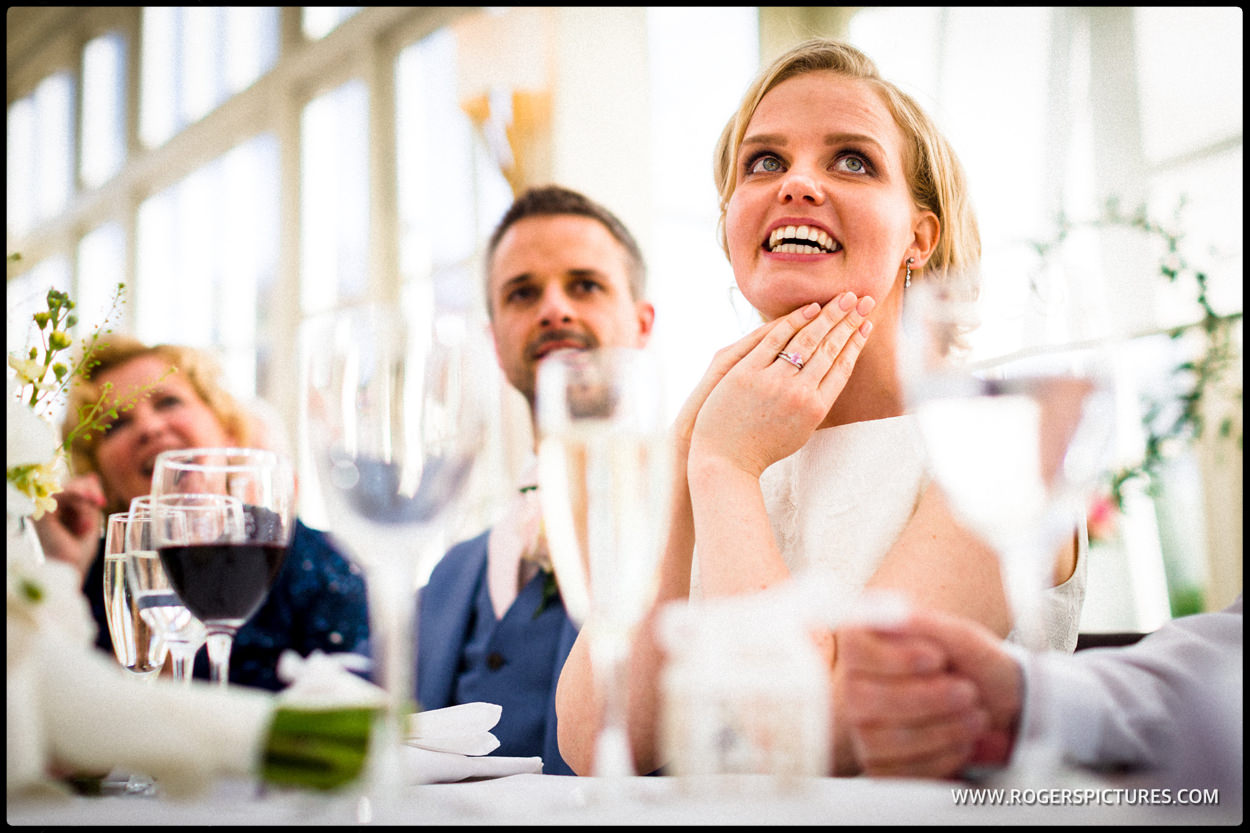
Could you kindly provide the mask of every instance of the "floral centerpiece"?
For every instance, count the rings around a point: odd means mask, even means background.
[[[323,693],[309,700],[290,689],[277,696],[243,688],[222,689],[196,683],[189,689],[161,678],[151,687],[137,687],[122,668],[94,648],[95,625],[80,589],[81,577],[71,565],[43,557],[31,522],[56,509],[56,495],[68,473],[67,448],[77,433],[103,429],[128,404],[109,404],[107,387],[94,405],[87,407],[66,439],[60,440],[52,423],[58,401],[75,377],[89,375],[103,327],[97,327],[85,341],[77,361],[66,362],[62,355],[72,346],[73,302],[64,292],[50,290],[46,310],[33,315],[40,343],[9,355],[6,414],[6,795],[12,798],[69,791],[52,773],[101,775],[116,767],[150,774],[170,794],[201,790],[218,775],[258,776],[270,784],[332,788],[353,780],[362,771],[372,719],[379,706],[376,688],[355,678],[333,698]],[[123,287],[119,285],[113,309],[117,309]]]

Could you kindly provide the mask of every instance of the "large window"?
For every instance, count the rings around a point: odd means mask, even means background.
[[[652,8],[647,15],[651,123],[650,182],[654,204],[649,251],[650,291],[657,309],[654,337],[657,348],[686,358],[672,364],[669,396],[678,406],[701,377],[714,352],[758,324],[736,290],[730,265],[716,237],[719,198],[712,179],[713,148],[726,122],[734,111],[759,62],[759,32],[756,9]],[[726,55],[738,56],[737,61],[724,61]]]
[[[231,96],[246,88],[270,68],[277,57],[279,9],[271,7],[144,7],[142,22],[143,51],[139,129],[142,142],[149,147],[158,146],[192,123],[202,118]]]
[[[9,106],[7,140],[7,228],[10,238],[31,232],[41,223],[56,217],[65,208],[73,187],[74,86],[70,72],[60,71],[43,78],[29,95]]]
[[[901,9],[865,8],[851,20],[850,37],[935,114],[966,166],[982,232],[985,270],[998,281],[1020,278],[1034,243],[1055,240],[1061,216],[1076,224],[1106,219],[1106,201],[1116,199],[1125,215],[1144,207],[1151,219],[1181,232],[1184,254],[1206,274],[1208,296],[1217,313],[1232,314],[1242,311],[1242,30],[1240,9],[1157,8]],[[1089,562],[1091,575],[1086,628],[1154,627],[1172,612],[1189,612],[1203,592],[1221,606],[1240,588],[1240,446],[1211,435],[1210,440],[1175,455],[1154,484],[1159,499],[1131,488],[1116,539],[1096,544]],[[1127,331],[1147,331],[1199,321],[1198,286],[1190,275],[1169,282],[1160,274],[1161,239],[1119,224],[1103,222],[1098,233],[1073,234],[1064,250],[1066,268],[1079,269],[1105,298],[1105,313]],[[1167,369],[1195,359],[1196,330],[1183,340],[1145,339],[1135,348],[1137,368],[1156,386]],[[1123,429],[1128,454],[1145,439],[1137,419],[1129,414]],[[1213,405],[1210,434],[1216,436],[1220,411],[1235,407],[1239,433],[1240,401]],[[896,35],[903,27],[915,36],[901,49]],[[1159,394],[1133,379],[1141,396]],[[1224,456],[1224,465],[1213,466],[1203,456]]]
[[[271,310],[283,300],[273,295],[277,265],[277,149],[271,136],[265,133],[235,147],[140,204],[137,217],[135,290],[133,301],[134,329],[145,341],[181,343],[218,350],[238,389],[251,393],[271,389],[264,376],[274,349],[257,335],[269,325]],[[294,363],[287,363],[279,369],[290,373]]]
[[[72,291],[86,326],[102,316],[118,281],[129,288],[117,327],[147,341],[176,340],[218,349],[237,394],[268,400],[292,435],[297,425],[295,347],[302,316],[365,298],[419,298],[484,322],[481,257],[486,238],[518,186],[553,181],[584,191],[619,214],[645,248],[657,317],[655,343],[673,356],[668,386],[679,400],[701,375],[713,353],[753,323],[716,238],[717,200],[711,177],[712,145],[760,61],[812,34],[847,37],[937,116],[968,169],[989,268],[1010,273],[1030,243],[1055,233],[1057,217],[1096,217],[1109,196],[1178,224],[1188,253],[1207,271],[1209,299],[1222,314],[1242,307],[1242,25],[1236,8],[1029,7],[557,8],[553,7],[25,7],[8,10],[6,249],[23,257],[7,271],[7,342],[11,350],[50,286]],[[1240,587],[1240,447],[1234,448],[1236,478],[1212,481],[1214,446],[1175,464],[1165,501],[1143,499],[1128,543],[1100,559],[1130,596],[1088,609],[1129,611],[1108,627],[1149,626],[1158,622],[1161,586],[1181,582]],[[1145,328],[1195,321],[1192,287],[1157,277],[1158,251],[1130,234],[1091,236],[1078,261],[1106,285],[1114,312]],[[488,450],[514,470],[531,443],[525,417],[503,392],[500,430]],[[1169,564],[1179,539],[1201,555]],[[1213,508],[1212,483],[1237,501]]]
[[[323,310],[338,303],[362,300],[368,287],[369,181],[367,176],[370,149],[368,123],[368,90],[361,80],[350,81],[317,97],[305,106],[301,121],[301,254],[301,305],[308,313]]]

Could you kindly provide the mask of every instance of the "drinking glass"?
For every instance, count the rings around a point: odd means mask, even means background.
[[[106,520],[104,579],[104,594],[107,624],[116,657],[122,666],[147,684],[153,684],[165,664],[168,648],[159,631],[142,615],[140,602],[127,578],[127,567],[130,552],[129,533],[131,529],[143,525],[144,521],[126,512],[110,514]],[[98,785],[104,794],[151,796],[157,793],[155,780],[144,774],[114,769]]]
[[[302,326],[302,440],[313,465],[314,482],[324,502],[334,534],[366,570],[373,680],[387,692],[388,706],[377,727],[371,751],[365,799],[394,797],[403,785],[400,754],[405,716],[414,710],[416,597],[418,581],[441,556],[441,523],[459,499],[485,437],[484,379],[490,379],[490,345],[469,340],[462,320],[435,314],[431,307],[366,304],[310,318]]]
[[[184,605],[205,624],[212,680],[225,687],[228,683],[230,653],[235,632],[259,609],[279,573],[291,541],[294,521],[294,473],[287,462],[269,450],[233,448],[195,448],[162,452],[156,458],[151,486],[153,537],[166,575]]]
[[[1039,289],[1036,303],[990,309],[973,276],[955,275],[943,282],[928,281],[911,286],[906,297],[900,367],[908,406],[918,421],[935,479],[960,520],[997,551],[1015,632],[1030,651],[1048,650],[1043,601],[1061,544],[1081,534],[1093,491],[1110,466],[1114,444],[1113,340],[1107,327],[1058,278]],[[1019,739],[1017,776],[1027,774],[1036,780],[1052,777],[1060,762],[1050,729],[1053,718],[1039,713]]]
[[[175,679],[187,685],[191,683],[194,657],[205,641],[207,632],[202,622],[186,608],[170,582],[162,564],[152,536],[151,496],[139,496],[131,501],[131,521],[128,527],[128,560],[126,577],[141,614],[150,627],[162,636],[173,662],[173,672]]]
[[[571,619],[587,629],[595,682],[603,709],[592,774],[611,777],[636,775],[628,737],[627,658],[637,628],[654,599],[670,507],[672,449],[660,368],[652,353],[632,348],[602,348],[588,351],[560,351],[545,358],[539,366],[536,397],[539,444],[539,490],[549,549],[562,597]]]
[[[149,683],[159,675],[167,656],[167,647],[159,634],[140,613],[140,607],[131,587],[126,581],[126,569],[128,550],[127,532],[132,517],[129,512],[112,513],[107,517],[104,571],[104,597],[107,623],[116,658],[126,670]]]

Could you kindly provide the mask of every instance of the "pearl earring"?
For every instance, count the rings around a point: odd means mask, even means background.
[[[906,262],[905,289],[910,288],[912,272],[911,266],[914,262],[914,257],[909,257]]]

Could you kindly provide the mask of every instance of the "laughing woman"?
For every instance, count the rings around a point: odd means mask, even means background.
[[[175,448],[241,446],[251,444],[258,424],[221,385],[217,366],[205,352],[173,344],[150,346],[122,336],[113,335],[92,356],[97,363],[88,381],[80,381],[71,391],[65,431],[72,427],[81,406],[96,402],[105,385],[110,385],[109,404],[134,402],[102,432],[76,440],[71,450],[75,476],[57,497],[57,510],[35,522],[45,556],[73,564],[84,577],[83,587],[98,627],[96,645],[111,654],[112,650],[104,612],[102,519],[105,513],[126,511],[132,498],[149,493],[153,462],[159,452]],[[291,648],[303,657],[318,649],[324,653],[351,652],[368,656],[368,622],[363,573],[334,547],[326,535],[297,521],[290,549],[270,594],[255,615],[238,632],[231,651],[230,683],[277,691],[285,685],[277,676],[277,663],[283,651]],[[197,659],[195,677],[208,677],[203,651]]]
[[[828,603],[831,612],[844,611],[866,587],[898,591],[915,605],[960,612],[1005,637],[1012,630],[995,554],[956,521],[929,475],[917,428],[905,411],[897,369],[901,307],[908,286],[976,266],[980,256],[979,236],[959,161],[930,118],[853,47],[818,39],[800,45],[775,61],[753,82],[722,134],[713,159],[721,201],[721,239],[740,290],[767,323],[717,355],[677,420],[677,496],[657,608],[694,592],[711,599],[761,591],[813,566],[833,571],[841,589]],[[598,715],[587,648],[580,639],[566,663],[557,694],[561,753],[580,774],[590,770]],[[630,736],[639,772],[663,766],[657,750],[658,680],[663,658],[652,627],[642,628],[631,659]],[[1072,650],[1084,587],[1084,569],[1075,541],[1058,556],[1050,602],[1053,645]],[[835,716],[835,773],[848,774],[859,770]],[[837,664],[837,633],[830,631],[819,640],[831,667],[835,715],[841,687]]]

